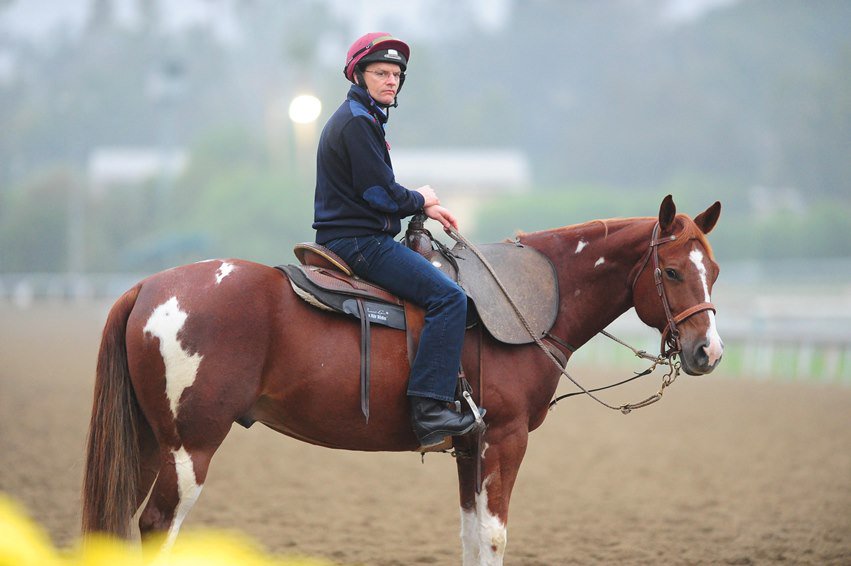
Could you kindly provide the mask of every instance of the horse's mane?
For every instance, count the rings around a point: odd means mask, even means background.
[[[678,238],[670,244],[674,247],[684,246],[692,240],[697,240],[708,252],[710,259],[714,260],[713,250],[706,236],[690,217],[684,214],[677,214],[675,222],[675,232]],[[597,224],[601,225],[604,231],[603,237],[604,241],[608,237],[610,224],[614,225],[644,220],[651,222],[657,221],[657,217],[637,217],[635,218],[615,218],[590,220],[582,223],[564,226],[556,229],[560,232],[565,232],[587,228]],[[532,234],[519,230],[515,234],[516,238]]]

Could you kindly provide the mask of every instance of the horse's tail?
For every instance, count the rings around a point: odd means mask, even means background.
[[[142,417],[130,379],[125,338],[128,319],[142,285],[136,285],[117,300],[110,311],[103,332],[98,358],[92,412],[88,436],[82,495],[82,530],[84,534],[96,531],[128,538],[130,520],[136,509],[136,494],[140,471],[140,452],[137,433],[138,419]]]

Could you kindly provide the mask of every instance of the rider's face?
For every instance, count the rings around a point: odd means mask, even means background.
[[[365,86],[372,98],[380,104],[387,106],[392,105],[399,87],[401,68],[400,66],[392,63],[379,62],[368,65],[364,71],[363,76],[366,84]]]

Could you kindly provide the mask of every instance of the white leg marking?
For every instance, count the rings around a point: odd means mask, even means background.
[[[709,317],[709,327],[706,334],[708,345],[703,348],[708,357],[708,361],[710,365],[716,364],[723,354],[723,343],[717,330],[716,324],[715,315],[712,311],[706,311]],[[703,254],[700,250],[695,248],[689,253],[689,258],[696,267],[704,290],[704,302],[711,302],[707,279],[707,273]]]
[[[203,486],[197,483],[193,462],[188,452],[182,446],[177,450],[172,451],[175,464],[179,499],[164,547],[166,549],[171,548],[176,538],[182,523],[188,513],[198,498]]]
[[[461,508],[461,529],[462,553],[462,566],[479,566],[479,537],[478,533],[479,529],[476,510],[468,510]]]
[[[220,284],[222,280],[235,270],[235,266],[233,264],[226,262],[222,262],[216,273],[216,283]]]
[[[580,239],[577,245],[575,252],[575,254],[579,254],[588,244],[588,242]]]
[[[604,257],[600,257],[595,263],[594,266],[595,268],[603,264],[605,261]]]
[[[478,521],[479,555],[479,564],[483,566],[502,566],[507,542],[507,529],[498,516],[492,515],[488,508],[488,502],[487,487],[490,477],[483,482],[482,491],[476,497],[476,513]]]
[[[144,331],[159,339],[159,349],[165,365],[166,395],[169,400],[171,411],[176,420],[178,405],[183,391],[194,383],[202,356],[196,353],[191,355],[183,349],[177,337],[189,314],[180,309],[177,298],[173,297],[156,308],[145,326]]]

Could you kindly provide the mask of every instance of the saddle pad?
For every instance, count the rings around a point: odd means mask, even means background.
[[[283,265],[275,267],[285,273],[299,296],[313,306],[361,318],[357,304],[358,300],[362,301],[365,315],[369,322],[379,324],[401,330],[406,329],[404,308],[399,304],[389,303],[382,300],[385,294],[395,301],[399,300],[385,291],[376,294],[374,288],[366,291],[367,284],[359,282],[358,287],[330,285],[327,287],[318,285],[315,280],[307,276],[303,267],[290,265]],[[336,277],[328,280],[337,282]]]
[[[513,243],[493,243],[480,245],[478,249],[491,265],[510,296],[530,325],[536,337],[540,338],[553,326],[557,315],[559,298],[557,277],[554,267],[548,258],[535,249]],[[457,281],[473,302],[482,322],[495,339],[508,344],[526,344],[534,341],[504,294],[484,264],[471,249],[459,243],[451,250],[457,267]],[[450,261],[442,261],[440,268],[452,277],[455,273]]]

